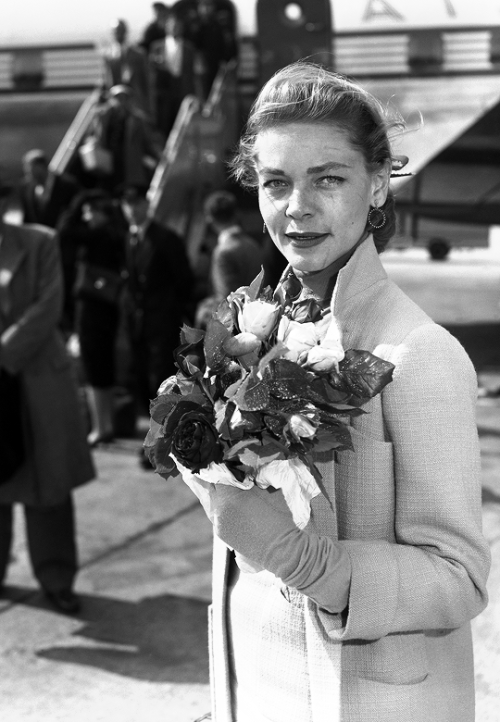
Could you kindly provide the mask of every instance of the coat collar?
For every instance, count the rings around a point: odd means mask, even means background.
[[[382,265],[371,234],[360,244],[345,265],[339,270],[336,285],[332,296],[331,311],[337,318],[343,316],[343,307],[345,303],[364,291],[375,283],[387,279],[387,274]],[[291,269],[291,265],[287,265],[282,274],[279,283],[283,282]]]
[[[26,249],[22,243],[18,227],[7,223],[0,224],[0,234],[2,238],[0,245],[0,309],[6,316],[10,311],[11,301],[9,291],[9,287],[13,277],[26,254]]]
[[[331,310],[342,333],[344,345],[351,342],[354,320],[353,305],[357,299],[362,297],[367,289],[375,284],[388,278],[376,249],[372,236],[370,235],[360,244],[347,262],[339,271],[332,297]],[[280,283],[286,278],[291,266],[287,265],[281,277]]]
[[[344,304],[377,282],[387,279],[387,275],[380,261],[372,236],[369,236],[356,250],[344,267],[340,270],[332,298],[332,311],[337,317],[341,317]]]

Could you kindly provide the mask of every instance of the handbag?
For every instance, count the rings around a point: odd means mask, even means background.
[[[84,168],[87,172],[109,175],[113,173],[113,160],[112,153],[101,145],[95,136],[91,136],[79,147],[78,152]]]
[[[118,272],[99,266],[87,263],[81,263],[78,267],[74,290],[74,295],[78,298],[96,300],[115,305],[119,303],[120,297],[124,282],[124,278]]]
[[[0,484],[8,481],[22,465],[26,457],[22,414],[21,389],[21,384],[19,376],[11,374],[4,369],[0,368],[0,478]]]

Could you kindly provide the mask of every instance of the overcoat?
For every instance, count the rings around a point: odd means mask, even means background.
[[[328,520],[335,509],[338,538],[349,554],[352,570],[348,608],[339,616],[316,607],[314,612],[322,627],[322,644],[341,644],[340,722],[474,722],[474,678],[470,622],[487,604],[486,583],[490,562],[489,549],[481,530],[480,460],[475,414],[477,392],[476,375],[466,352],[447,331],[435,323],[388,278],[370,237],[359,247],[338,275],[331,308],[342,330],[344,348],[365,349],[395,364],[393,381],[365,409],[369,412],[353,419],[353,450],[338,453],[338,464],[317,458],[323,477],[323,493],[312,501],[311,532],[331,536]],[[215,537],[210,640],[213,717],[216,722],[233,722],[229,677],[227,607],[229,552],[223,543]],[[329,683],[329,671],[311,668],[305,684],[310,692]],[[249,653],[266,657],[266,640],[260,639]],[[273,698],[274,709],[279,709],[284,695],[277,689]],[[287,667],[287,648],[273,652]],[[269,709],[262,719],[277,719]],[[232,625],[245,625],[246,619],[232,620]],[[332,709],[332,722],[340,718]]]
[[[29,505],[52,505],[64,502],[70,490],[94,478],[95,472],[85,436],[83,423],[71,361],[58,328],[62,305],[62,280],[57,242],[53,231],[42,226],[33,225],[17,226],[4,223],[0,230],[3,237],[0,247],[0,363],[9,373],[20,374],[25,418],[26,461],[9,481],[0,486],[0,503],[7,504],[17,502]]]

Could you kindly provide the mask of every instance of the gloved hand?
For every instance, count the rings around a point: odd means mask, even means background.
[[[208,483],[196,478],[190,486],[199,498],[213,524],[216,535],[239,554],[273,573],[285,583],[311,598],[321,607],[333,613],[340,613],[347,607],[351,573],[350,558],[340,542],[297,528],[280,490],[262,489],[256,486],[249,490],[242,490],[232,486]]]

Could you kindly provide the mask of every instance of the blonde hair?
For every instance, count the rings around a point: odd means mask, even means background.
[[[309,62],[299,61],[280,70],[263,86],[251,109],[245,130],[240,140],[237,152],[230,165],[234,177],[242,186],[255,189],[258,185],[254,158],[254,146],[258,134],[268,129],[291,123],[313,123],[332,124],[346,132],[352,146],[362,154],[368,171],[373,172],[392,162],[392,156],[389,132],[405,127],[402,118],[394,113],[392,118],[382,104],[370,93],[346,77]],[[395,215],[393,195],[391,191],[382,207],[387,219],[382,229],[369,229],[373,234],[378,250],[382,250],[395,232]]]

